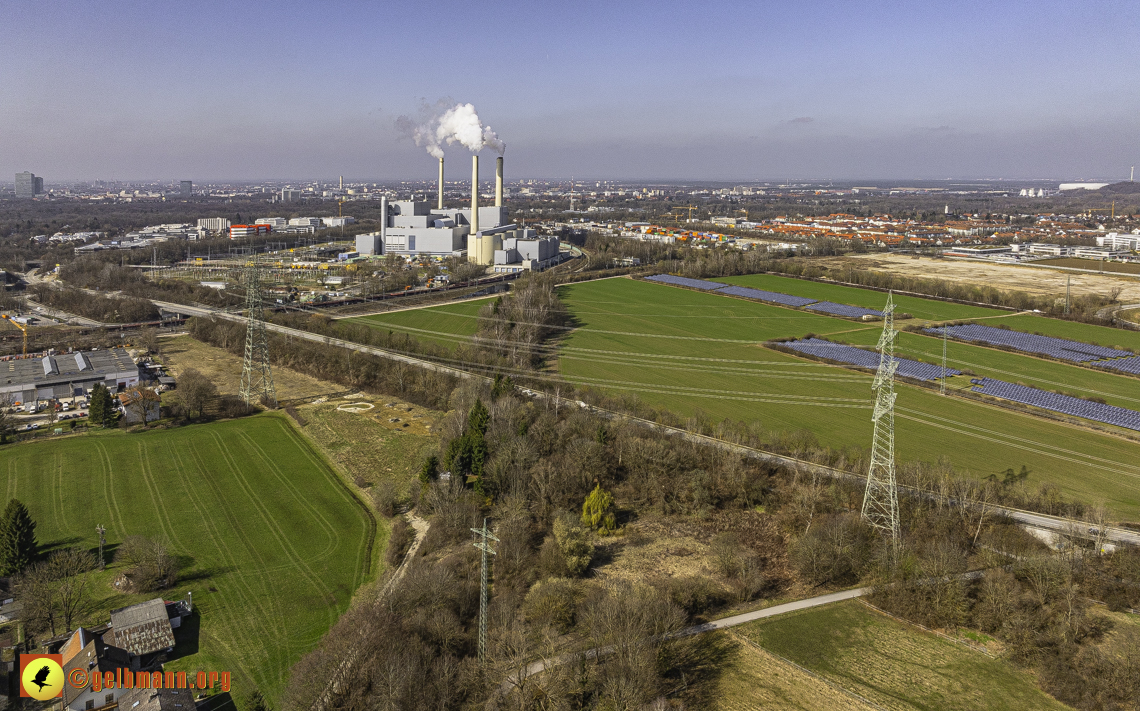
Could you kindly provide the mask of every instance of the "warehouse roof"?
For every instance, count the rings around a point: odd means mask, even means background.
[[[67,382],[73,380],[89,380],[116,375],[137,374],[137,365],[124,348],[68,353],[31,358],[15,359],[0,363],[0,386],[7,384],[31,384],[42,386]]]

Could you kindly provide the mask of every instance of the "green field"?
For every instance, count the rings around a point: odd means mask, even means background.
[[[359,585],[375,574],[376,541],[372,516],[281,415],[260,415],[252,418],[134,434],[117,431],[4,447],[0,472],[6,476],[6,498],[16,497],[28,506],[36,522],[40,546],[97,548],[96,525],[105,524],[109,546],[116,546],[126,535],[143,535],[164,541],[185,562],[178,586],[160,593],[166,600],[179,599],[192,590],[196,613],[188,628],[200,627],[197,640],[181,641],[167,670],[228,670],[234,674],[233,697],[243,699],[256,684],[275,705],[285,687],[288,670],[331,627]],[[111,565],[93,586],[97,602],[85,624],[106,623],[108,610],[157,596],[118,594],[108,583],[120,570]]]
[[[361,322],[381,330],[389,330],[399,333],[407,333],[421,340],[430,341],[451,348],[475,334],[478,329],[478,321],[477,317],[479,310],[495,297],[421,309],[413,309],[350,319],[355,322]]]
[[[614,391],[632,391],[649,404],[690,416],[699,410],[715,418],[754,421],[771,430],[804,430],[814,433],[822,444],[837,448],[870,446],[871,376],[774,352],[759,345],[768,339],[813,333],[849,341],[874,342],[881,327],[721,296],[626,279],[613,279],[563,286],[559,294],[580,326],[563,341],[558,367],[572,381]],[[901,458],[933,461],[944,455],[958,468],[981,478],[1025,465],[1033,472],[1029,483],[1054,482],[1068,494],[1092,501],[1106,500],[1118,515],[1134,520],[1140,516],[1140,445],[1131,441],[958,398],[943,397],[925,388],[899,386],[896,445]],[[1002,353],[1037,364],[1040,360]]]
[[[774,275],[760,274],[718,278],[715,281],[816,299],[880,310],[884,307],[887,293],[835,284],[830,284]],[[909,313],[917,319],[934,320],[948,320],[999,317],[1013,313],[1008,310],[979,307],[895,294],[896,313]]]
[[[739,635],[820,675],[835,684],[888,709],[913,710],[969,709],[973,711],[1019,711],[1069,708],[1038,689],[1032,676],[1003,661],[879,614],[854,600],[750,623],[739,628]]]
[[[875,344],[881,331],[880,323],[864,323],[631,279],[609,279],[562,286],[558,292],[579,326],[561,341],[558,369],[572,382],[613,391],[634,393],[648,404],[689,416],[700,412],[712,417],[760,423],[769,430],[813,432],[822,444],[836,448],[870,446],[871,376],[773,351],[760,345],[771,339],[814,334],[856,344]],[[1051,481],[1072,497],[1107,502],[1121,518],[1140,521],[1140,445],[1121,438],[975,402],[943,397],[927,389],[906,385],[899,387],[896,441],[900,458],[934,461],[945,455],[959,469],[979,478],[1025,465],[1031,470],[1030,486]],[[950,366],[983,375],[1085,397],[1099,397],[1114,405],[1140,409],[1140,379],[952,341],[948,342]],[[1111,336],[1136,339],[1140,351],[1140,334],[1029,315],[1001,315],[1008,312],[900,296],[900,308],[935,319],[999,315],[987,323],[1005,323],[1024,331],[1060,330],[1055,335],[1112,344]],[[475,331],[475,304],[457,304],[366,318],[373,326],[455,339]],[[871,307],[881,304],[884,294],[846,287],[758,274],[724,281]],[[900,356],[941,363],[941,339],[906,333],[899,337]],[[962,377],[951,384],[967,388],[970,379]],[[378,322],[399,317],[399,324]]]

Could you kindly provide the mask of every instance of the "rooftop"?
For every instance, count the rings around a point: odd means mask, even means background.
[[[45,386],[50,384],[65,383],[71,380],[89,380],[115,373],[137,373],[137,366],[124,347],[104,350],[79,352],[51,355],[35,358],[11,359],[0,363],[0,385],[18,383],[33,383]]]
[[[164,600],[160,597],[145,602],[111,611],[111,622],[115,644],[135,656],[139,656],[175,647],[175,640]]]

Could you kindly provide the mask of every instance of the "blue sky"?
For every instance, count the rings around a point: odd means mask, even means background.
[[[0,175],[27,169],[52,179],[139,178],[245,179],[274,177],[431,178],[436,165],[395,129],[396,118],[443,99],[471,103],[507,143],[508,176],[697,180],[997,177],[1016,178],[1123,178],[1140,155],[1139,4],[1132,2],[710,2],[228,2],[45,2],[0,4]],[[448,149],[452,176],[469,173],[466,150]]]

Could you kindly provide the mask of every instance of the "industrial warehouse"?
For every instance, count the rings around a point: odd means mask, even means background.
[[[51,355],[34,358],[13,358],[0,363],[3,379],[0,383],[0,404],[10,405],[52,399],[87,395],[97,384],[102,383],[113,392],[119,392],[138,384],[140,377],[139,368],[124,348],[107,349]]]

